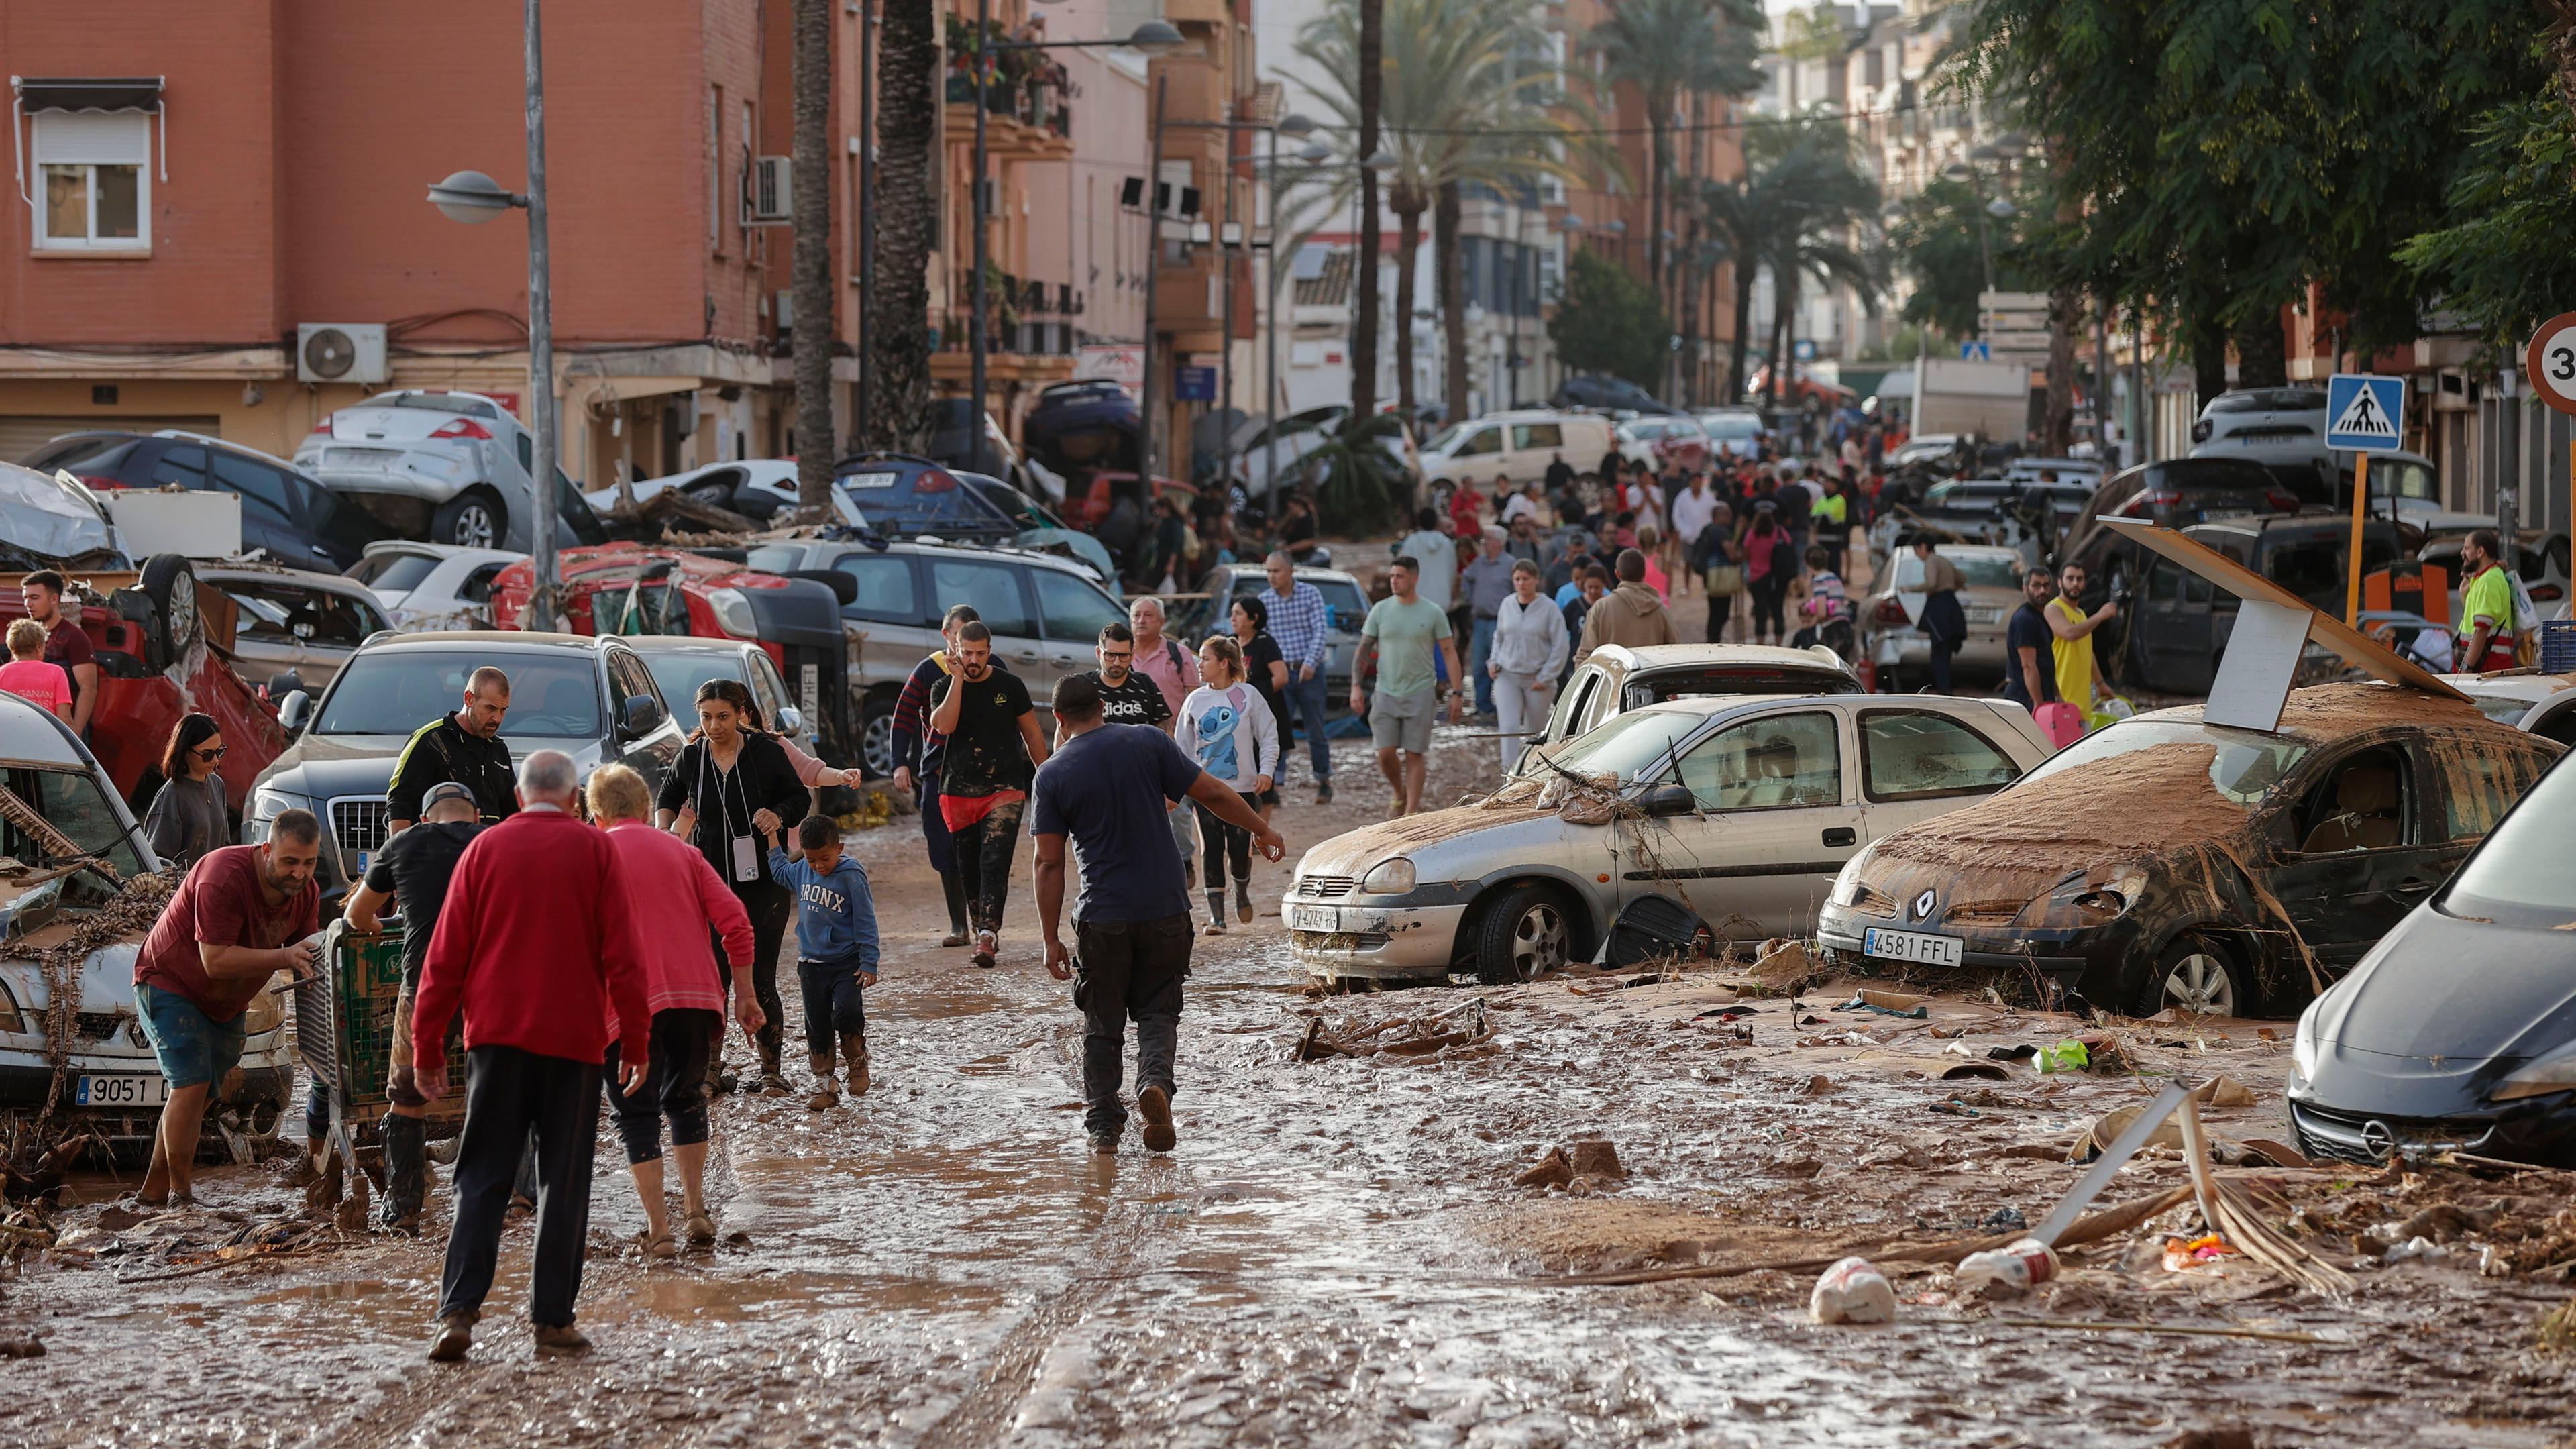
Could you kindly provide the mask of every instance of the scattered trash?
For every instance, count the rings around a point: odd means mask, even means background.
[[[2220,1073],[2193,1093],[2193,1100],[2201,1105],[2222,1108],[2249,1106],[2256,1102],[2256,1093],[2230,1076]]]
[[[2027,1230],[2028,1224],[2019,1208],[2004,1206],[1988,1216],[1980,1225],[1991,1233],[1998,1233]]]
[[[2239,1144],[2269,1165],[2284,1168],[2307,1168],[2313,1164],[2305,1155],[2284,1144],[2267,1139],[2245,1139]]]
[[[1865,989],[1856,991],[1852,999],[1830,1009],[1838,1012],[1860,1010],[1898,1018],[1919,1020],[1928,1019],[1927,998]]]
[[[1552,1148],[1538,1163],[1515,1178],[1514,1185],[1524,1187],[1562,1187],[1570,1184],[1576,1174],[1573,1165],[1562,1148]]]
[[[2169,1272],[2187,1272],[2213,1264],[2225,1258],[2241,1255],[2218,1234],[2211,1233],[2192,1239],[2170,1238],[2166,1240],[2162,1258],[2164,1269]]]
[[[1800,1089],[1803,1095],[1820,1095],[1832,1091],[1835,1083],[1827,1076],[1819,1074],[1809,1077]]]
[[[31,1335],[21,1337],[0,1338],[0,1359],[25,1359],[45,1356],[46,1350],[41,1340]]]
[[[2388,1247],[2382,1255],[2383,1264],[2390,1265],[2414,1259],[2436,1261],[2449,1257],[2451,1250],[2427,1237],[2420,1235]]]
[[[2013,1061],[2024,1060],[2034,1057],[2038,1051],[2037,1047],[2029,1043],[2019,1043],[2007,1046],[1997,1046],[1988,1049],[1987,1056],[1991,1059],[1999,1061]]]
[[[1806,981],[1825,975],[1825,970],[1801,942],[1776,938],[1763,943],[1742,978],[1769,992],[1791,995]]]
[[[1729,1022],[1742,1015],[1760,1014],[1761,1008],[1738,1003],[1709,1009],[1696,1014],[1689,1019],[1694,1020],[1716,1019],[1722,1022]]]
[[[2001,1081],[2010,1079],[2010,1074],[2000,1065],[1987,1061],[1963,1061],[1948,1066],[1939,1074],[1941,1080],[1956,1080],[1973,1079]]]
[[[2091,1063],[2091,1054],[2083,1041],[2067,1040],[2036,1052],[2036,1070],[2042,1074],[2085,1071]]]
[[[1958,1292],[2014,1295],[2056,1276],[2059,1262],[2053,1249],[2036,1239],[2025,1237],[2001,1249],[1971,1254],[1960,1262],[1954,1275]]]
[[[1954,1098],[1949,1100],[1930,1104],[1929,1110],[1938,1114],[1962,1117],[1978,1117],[1982,1114],[1974,1108],[1963,1105],[1958,1099]]]
[[[1896,1307],[1893,1286],[1881,1271],[1868,1259],[1855,1256],[1837,1260],[1823,1272],[1811,1292],[1810,1317],[1817,1324],[1871,1324],[1891,1321]]]
[[[2536,1327],[2535,1344],[2542,1352],[2561,1353],[2576,1349],[2576,1297],[2543,1315]]]
[[[1612,1142],[1595,1139],[1571,1143],[1571,1165],[1577,1175],[1598,1177],[1621,1178],[1627,1175]]]

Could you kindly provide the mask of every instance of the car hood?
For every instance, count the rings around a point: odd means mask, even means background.
[[[1299,862],[1297,875],[1363,877],[1380,862],[1399,856],[1411,857],[1421,883],[1481,876],[1495,867],[1494,861],[1536,863],[1560,849],[1569,835],[1584,829],[1561,822],[1556,812],[1531,805],[1489,802],[1421,813],[1361,828],[1314,845]]]
[[[134,965],[143,941],[139,933],[130,939],[118,940],[91,952],[81,963],[78,978],[78,1010],[90,1014],[132,1009]],[[32,959],[0,960],[0,984],[5,984],[11,998],[24,1010],[37,1013],[47,1008],[50,998],[42,964]],[[60,927],[51,927],[38,934],[38,945]]]
[[[2445,914],[2429,905],[2418,907],[2318,1003],[2313,1029],[2323,1054],[2358,1070],[2398,1075],[2451,1071],[2504,1058],[2519,1063],[2576,1042],[2576,932],[2512,927]]]
[[[346,735],[324,736],[302,735],[260,775],[253,788],[265,788],[318,801],[345,796],[382,796],[407,737],[386,735]],[[507,739],[514,762],[536,749],[559,749],[573,756],[577,769],[585,773],[598,762],[602,752],[598,739],[519,736]]]
[[[1891,856],[1873,845],[1846,867],[1846,878],[1868,888],[1870,894],[1857,907],[1865,914],[1908,929],[1955,931],[1999,930],[2017,924],[2034,924],[2038,913],[2022,920],[2030,905],[2072,887],[2106,885],[2141,870],[2136,853],[2106,850],[2091,858],[2071,858],[2049,865],[1921,860]]]

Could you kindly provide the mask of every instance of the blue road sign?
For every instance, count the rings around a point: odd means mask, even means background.
[[[2393,451],[2401,448],[2405,386],[2403,377],[2365,374],[2335,374],[2330,378],[2327,404],[2328,426],[2325,436],[2326,447],[2336,450],[2367,451]]]
[[[1217,397],[1218,368],[1181,365],[1175,368],[1175,399],[1181,401],[1212,401]]]
[[[1966,341],[1961,343],[1959,355],[1961,360],[1984,361],[1992,361],[1992,352],[1990,343],[1983,341]]]

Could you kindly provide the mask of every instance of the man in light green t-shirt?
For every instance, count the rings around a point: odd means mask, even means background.
[[[1367,712],[1381,770],[1393,792],[1389,818],[1399,818],[1420,808],[1436,702],[1439,664],[1445,662],[1453,720],[1460,715],[1463,674],[1446,611],[1417,593],[1421,567],[1410,555],[1395,559],[1387,575],[1394,596],[1374,604],[1365,621],[1354,661],[1349,703],[1354,713]],[[1378,679],[1373,696],[1363,690],[1373,665]]]
[[[2510,579],[2497,561],[2499,542],[2494,530],[2479,529],[2470,534],[2461,547],[2462,570],[2467,577],[2460,606],[2458,668],[2464,672],[2485,672],[2516,667],[2516,612]]]

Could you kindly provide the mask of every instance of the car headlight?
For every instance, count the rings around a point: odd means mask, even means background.
[[[732,636],[749,639],[758,637],[758,625],[747,597],[738,589],[720,588],[708,591],[706,596],[719,626]]]
[[[2507,1075],[2488,1095],[2491,1101],[2510,1101],[2576,1090],[2576,1049],[2569,1049],[2531,1063]]]
[[[302,807],[304,803],[301,797],[263,786],[253,792],[251,816],[262,821],[270,820],[287,810]]]
[[[2298,1021],[2293,1040],[2292,1086],[2301,1086],[2312,1080],[2315,1074],[2319,1051],[2317,1035],[2317,1015],[2322,999],[2311,1002]]]
[[[1360,888],[1363,893],[1385,895],[1410,893],[1416,886],[1416,870],[1412,861],[1405,857],[1398,857],[1379,863],[1364,877]]]

